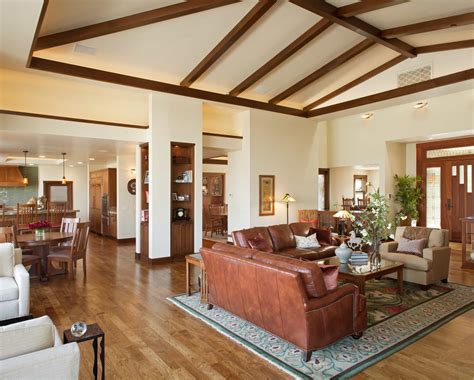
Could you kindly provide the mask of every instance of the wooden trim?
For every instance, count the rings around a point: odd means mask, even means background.
[[[118,244],[127,244],[132,243],[136,241],[136,238],[126,238],[118,239],[117,237],[116,242],[117,240]]]
[[[294,108],[269,104],[265,102],[257,101],[249,99],[234,97],[228,95],[216,93],[198,89],[188,88],[177,85],[156,81],[115,73],[105,71],[56,61],[33,57],[31,63],[30,68],[88,79],[132,87],[140,88],[154,91],[184,96],[223,103],[258,109],[295,116],[306,117],[306,113],[302,110]]]
[[[221,137],[225,138],[242,139],[244,138],[241,136],[230,135],[224,134],[215,133],[207,132],[202,132],[203,136]]]
[[[320,108],[307,112],[308,117],[313,117],[327,114],[374,103],[399,97],[420,92],[439,87],[472,79],[474,79],[474,68],[466,70],[414,84],[374,94],[325,107]]]
[[[390,68],[403,61],[408,58],[401,55],[381,65],[367,73],[324,96],[309,104],[302,109],[308,111],[325,102],[345,92],[359,84],[360,84],[377,75]]]
[[[40,37],[36,43],[35,50],[40,50],[84,40],[98,37],[143,26],[179,17],[238,2],[240,0],[203,0],[201,1],[189,1],[155,9],[111,20],[70,30]]]
[[[469,39],[471,40],[455,41],[456,42],[443,43],[431,45],[419,47],[416,48],[416,53],[419,54],[429,53],[443,51],[461,49],[470,48],[474,48],[474,39]]]
[[[28,55],[26,67],[29,67],[33,56],[34,51],[36,50],[36,46],[38,41],[39,35],[44,19],[49,4],[49,0],[43,0],[43,4],[42,7],[36,27],[35,32],[33,38],[32,44],[30,48],[29,55]]]
[[[228,161],[226,160],[221,160],[210,158],[206,158],[208,159],[203,159],[203,164],[207,164],[222,165],[228,165]],[[215,174],[217,174],[216,172]]]
[[[458,26],[469,25],[474,23],[474,12],[467,13],[449,17],[441,18],[424,22],[416,23],[388,29],[382,31],[381,36],[384,38],[389,38],[401,37],[414,34],[430,32]]]
[[[302,34],[295,40],[277,54],[229,92],[229,95],[236,96],[243,92],[269,73],[286,60],[330,27],[333,23],[327,20],[322,19]]]
[[[328,168],[319,168],[318,174],[320,175],[324,175],[325,179],[324,190],[325,195],[324,202],[324,210],[326,211],[330,209],[330,169]]]
[[[337,14],[340,17],[350,17],[384,8],[393,6],[408,2],[408,0],[366,0],[362,1],[359,1],[339,8]]]
[[[181,86],[188,87],[193,83],[206,71],[228,50],[275,4],[277,0],[260,0],[219,43],[219,44],[212,49],[204,58],[181,82]]]
[[[398,39],[387,39],[380,36],[381,30],[355,17],[341,17],[337,15],[338,8],[324,1],[318,0],[290,0],[290,2],[299,6],[326,19],[351,30],[359,34],[393,50],[409,58],[412,58],[416,56],[414,47]]]
[[[278,103],[301,90],[305,87],[319,79],[325,75],[336,69],[356,56],[362,53],[375,44],[372,40],[366,38],[365,40],[354,46],[328,63],[323,66],[282,92],[269,100],[269,103],[274,104]]]
[[[171,257],[164,257],[160,258],[147,258],[147,263],[151,265],[171,263],[175,261],[175,258]]]
[[[73,195],[73,181],[66,181],[66,184],[62,184],[62,181],[45,181],[47,180],[43,181],[43,193],[46,197],[49,203],[51,198],[50,194],[51,186],[65,186],[67,189],[67,196],[66,209],[69,210],[73,210],[74,208]]]
[[[105,121],[85,119],[67,117],[63,116],[31,113],[25,112],[8,110],[0,109],[0,114],[12,115],[30,117],[41,118],[66,121],[93,124],[107,125],[108,126],[123,127],[139,129],[147,129],[150,127],[146,125],[127,124],[125,123],[120,123]]]

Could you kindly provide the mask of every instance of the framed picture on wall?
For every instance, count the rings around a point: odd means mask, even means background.
[[[275,214],[275,175],[259,175],[259,216],[269,216]]]

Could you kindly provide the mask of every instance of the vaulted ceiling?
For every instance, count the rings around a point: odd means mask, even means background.
[[[170,0],[136,0],[132,1],[98,0],[69,1],[65,0],[49,0],[43,8],[43,18],[39,24],[38,37],[33,46],[32,68],[188,96],[303,116],[311,116],[322,112],[332,99],[392,67],[421,54],[474,47],[474,3],[470,0],[329,0],[259,0],[194,0],[182,2]],[[462,74],[430,83],[435,86],[473,78],[473,69]]]

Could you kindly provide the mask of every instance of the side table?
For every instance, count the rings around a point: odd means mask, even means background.
[[[200,254],[196,253],[197,254],[192,254],[185,256],[186,262],[186,292],[189,297],[191,294],[191,265],[197,266],[200,270],[201,282],[200,290],[201,296],[201,303],[208,303],[208,288],[206,271],[202,257]]]
[[[95,379],[98,379],[98,365],[97,361],[98,351],[98,339],[101,338],[100,346],[101,350],[100,356],[102,371],[102,379],[105,379],[105,335],[103,331],[98,324],[94,323],[95,324],[88,324],[86,333],[80,337],[76,337],[72,334],[70,329],[65,330],[63,334],[63,342],[68,343],[72,342],[81,343],[89,340],[93,340],[94,358],[93,373]]]

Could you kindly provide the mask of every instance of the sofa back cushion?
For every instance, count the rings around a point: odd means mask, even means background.
[[[331,232],[329,229],[315,228],[311,228],[309,232],[309,234],[317,233],[316,234],[317,238],[320,245],[323,246],[333,245],[332,240]]]
[[[311,223],[307,222],[299,222],[297,223],[293,223],[289,224],[289,226],[292,231],[294,235],[301,236],[308,236],[311,228],[313,227],[314,228]]]
[[[13,273],[14,269],[15,261],[14,246],[10,243],[0,243],[0,277],[13,277]]]
[[[245,248],[251,248],[250,243],[249,245],[248,240],[253,239],[259,234],[272,246],[272,240],[266,227],[255,227],[253,228],[235,231],[232,232],[233,242],[234,240],[234,245]]]
[[[302,261],[292,258],[260,252],[254,256],[254,260],[279,267],[280,268],[299,273],[302,277],[308,297],[320,297],[325,295],[327,291],[321,270],[317,264],[307,261]]]
[[[213,250],[221,252],[225,252],[236,255],[237,256],[243,258],[251,259],[258,251],[254,249],[244,248],[238,247],[233,245],[221,243],[216,243],[212,246],[212,250]]]
[[[248,240],[248,243],[252,249],[269,253],[273,253],[273,248],[271,244],[259,233],[255,238],[251,239]]]
[[[269,226],[268,229],[273,245],[275,251],[279,251],[290,248],[296,248],[296,242],[293,233],[288,224],[281,224],[277,225]]]
[[[442,230],[435,229],[437,230],[432,230],[428,240],[428,248],[437,247],[444,247],[449,246],[449,231],[446,229],[440,229]]]
[[[5,330],[0,333],[0,360],[2,360],[53,347],[55,340],[55,327],[51,324],[41,324],[43,325],[31,326],[24,326],[13,329]]]

